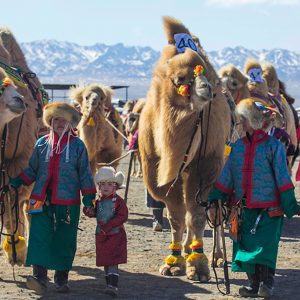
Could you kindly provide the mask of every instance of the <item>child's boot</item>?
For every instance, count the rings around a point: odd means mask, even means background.
[[[69,270],[60,271],[56,270],[54,276],[54,281],[57,293],[68,293],[70,290],[68,283],[68,278]]]
[[[239,292],[240,296],[245,297],[256,297],[258,296],[259,284],[259,278],[257,272],[256,272],[253,274],[247,273],[247,275],[249,282],[249,286],[242,286],[239,290]]]
[[[274,291],[274,283],[275,271],[274,269],[267,266],[262,266],[262,281],[259,288],[258,295],[265,298],[270,297],[273,295]]]
[[[43,295],[45,292],[47,288],[47,269],[44,267],[37,265],[33,265],[33,275],[29,275],[27,278],[26,284],[27,288],[33,290],[39,295]]]
[[[117,296],[118,294],[118,282],[119,274],[109,274],[107,277],[107,286],[104,292],[112,296]]]

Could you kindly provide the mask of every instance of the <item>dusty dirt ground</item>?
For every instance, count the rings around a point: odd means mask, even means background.
[[[141,179],[131,178],[128,203],[130,215],[126,227],[128,239],[128,263],[120,266],[119,299],[238,299],[238,287],[246,282],[246,277],[244,273],[239,274],[230,272],[231,284],[231,294],[223,297],[217,290],[215,277],[211,269],[212,280],[206,284],[188,281],[185,276],[177,277],[164,277],[159,275],[158,270],[163,260],[169,253],[168,246],[170,242],[170,231],[167,225],[167,219],[165,219],[166,229],[162,232],[152,232],[151,212],[145,206],[143,183]],[[5,262],[3,256],[0,257],[0,299],[83,299],[111,299],[103,293],[105,283],[103,269],[95,267],[95,249],[94,242],[95,220],[82,216],[80,226],[83,230],[78,233],[78,249],[70,276],[71,293],[66,295],[56,294],[53,282],[53,271],[49,272],[50,281],[47,292],[42,298],[27,290],[25,285],[26,275],[31,273],[31,268],[15,267],[16,281],[13,280],[12,268]],[[297,291],[299,286],[300,270],[300,218],[296,217],[290,220],[286,219],[281,239],[276,274],[276,285],[275,296],[271,299],[300,299]],[[208,255],[212,248],[212,230],[208,226],[205,232],[204,247]],[[121,163],[120,167],[127,175],[128,158]],[[227,237],[228,261],[231,257],[231,242]],[[219,268],[218,273],[219,278],[223,279],[223,271]],[[299,187],[296,187],[299,200]],[[119,194],[123,196],[123,191]]]

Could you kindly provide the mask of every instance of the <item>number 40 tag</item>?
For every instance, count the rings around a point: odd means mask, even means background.
[[[175,45],[178,53],[182,53],[185,52],[185,48],[189,48],[199,53],[200,53],[199,49],[197,47],[192,38],[189,34],[183,33],[177,33],[179,34],[174,34]]]

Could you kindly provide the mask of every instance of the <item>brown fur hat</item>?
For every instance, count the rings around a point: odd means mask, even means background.
[[[266,123],[269,123],[273,121],[276,115],[276,114],[280,114],[276,108],[272,107],[260,100],[255,98],[247,98],[243,100],[239,102],[239,103],[236,107],[236,112],[240,115],[244,117],[249,120],[250,126],[254,129],[263,129],[264,126],[265,128]]]
[[[76,127],[80,121],[81,117],[81,113],[77,111],[74,107],[67,103],[61,102],[56,102],[48,104],[44,107],[43,114],[43,119],[44,123],[47,127],[51,127],[51,119],[55,117],[63,118],[71,124],[73,128],[77,128]]]

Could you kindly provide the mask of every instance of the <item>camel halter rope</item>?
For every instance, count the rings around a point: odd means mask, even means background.
[[[6,145],[7,131],[7,124],[6,124],[3,131],[1,141],[1,162],[0,185],[0,215],[1,219],[0,236],[0,241],[2,236],[9,236],[11,240],[12,250],[12,256],[14,264],[16,264],[17,260],[16,243],[18,243],[18,240],[15,240],[15,235],[18,231],[19,219],[19,199],[18,190],[12,186],[10,189],[5,180],[6,174],[10,177],[7,171],[8,166],[6,166],[4,159]],[[4,221],[4,216],[6,209],[8,209],[9,219],[10,233],[3,233]],[[14,160],[19,140],[21,126],[23,119],[24,114],[23,113],[21,120],[17,137],[17,141],[12,160],[9,161],[11,162]],[[11,189],[15,190],[14,191],[14,201],[13,205],[11,205],[11,200],[13,197],[11,197]],[[13,230],[13,214],[15,214],[16,224]],[[15,280],[14,270],[13,267],[13,276]]]
[[[30,92],[31,92],[32,96],[37,103],[37,116],[39,119],[42,115],[42,110],[44,105],[48,103],[49,99],[48,95],[46,91],[42,86],[38,87],[31,79],[36,78],[36,74],[32,72],[24,72],[19,68],[10,66],[1,61],[0,62],[0,68],[1,68],[7,73],[9,77],[13,79],[15,83],[21,87],[25,88],[29,88]]]

